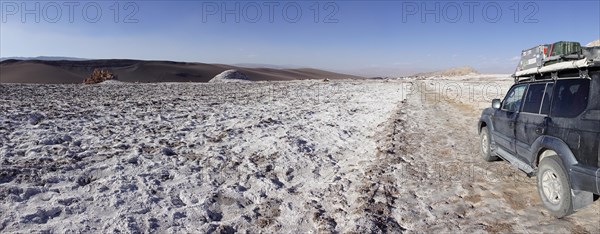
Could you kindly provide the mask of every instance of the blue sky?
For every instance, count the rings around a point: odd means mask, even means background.
[[[516,58],[521,50],[540,44],[562,40],[579,41],[585,44],[600,37],[600,1],[490,1],[474,2],[452,1],[287,1],[283,2],[241,1],[77,1],[62,2],[42,1],[9,1],[1,0],[0,57],[23,56],[62,56],[88,58],[123,58],[233,64],[250,63],[312,67],[339,71],[374,70],[381,69],[408,73],[418,71],[468,65],[485,72],[512,72],[517,62]]]

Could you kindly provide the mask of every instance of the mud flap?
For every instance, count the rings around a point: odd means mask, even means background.
[[[593,202],[593,193],[585,191],[575,190],[571,189],[572,199],[573,210],[578,210],[585,207]]]

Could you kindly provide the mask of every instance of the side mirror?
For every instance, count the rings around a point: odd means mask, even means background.
[[[501,105],[501,100],[499,99],[493,99],[492,102],[492,108],[495,109],[500,109]]]

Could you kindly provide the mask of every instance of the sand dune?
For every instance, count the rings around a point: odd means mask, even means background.
[[[226,70],[235,69],[249,76],[252,81],[281,80],[316,79],[361,79],[362,77],[354,76],[314,69],[284,69],[262,68],[248,68],[219,64],[187,63],[183,62],[161,61],[121,60],[113,60],[58,61],[26,60],[5,60],[0,63],[0,83],[41,83],[50,84],[73,83],[81,83],[95,68],[108,69],[118,75],[120,81],[131,82],[207,82],[215,76]]]
[[[82,78],[81,74],[54,66],[38,63],[16,63],[8,64],[2,63],[0,66],[0,83],[74,83],[81,82]],[[52,74],[51,76],[57,78],[53,79],[44,79],[45,74]]]

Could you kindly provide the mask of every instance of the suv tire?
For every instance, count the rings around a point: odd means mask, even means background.
[[[554,155],[543,158],[539,165],[539,168],[537,176],[537,189],[541,200],[543,204],[552,214],[558,218],[561,218],[573,213],[572,197],[570,185],[565,170],[562,165],[560,158],[556,155]]]
[[[482,156],[484,160],[490,162],[499,160],[497,156],[492,155],[490,144],[490,136],[487,127],[483,127],[480,132],[480,151]]]

